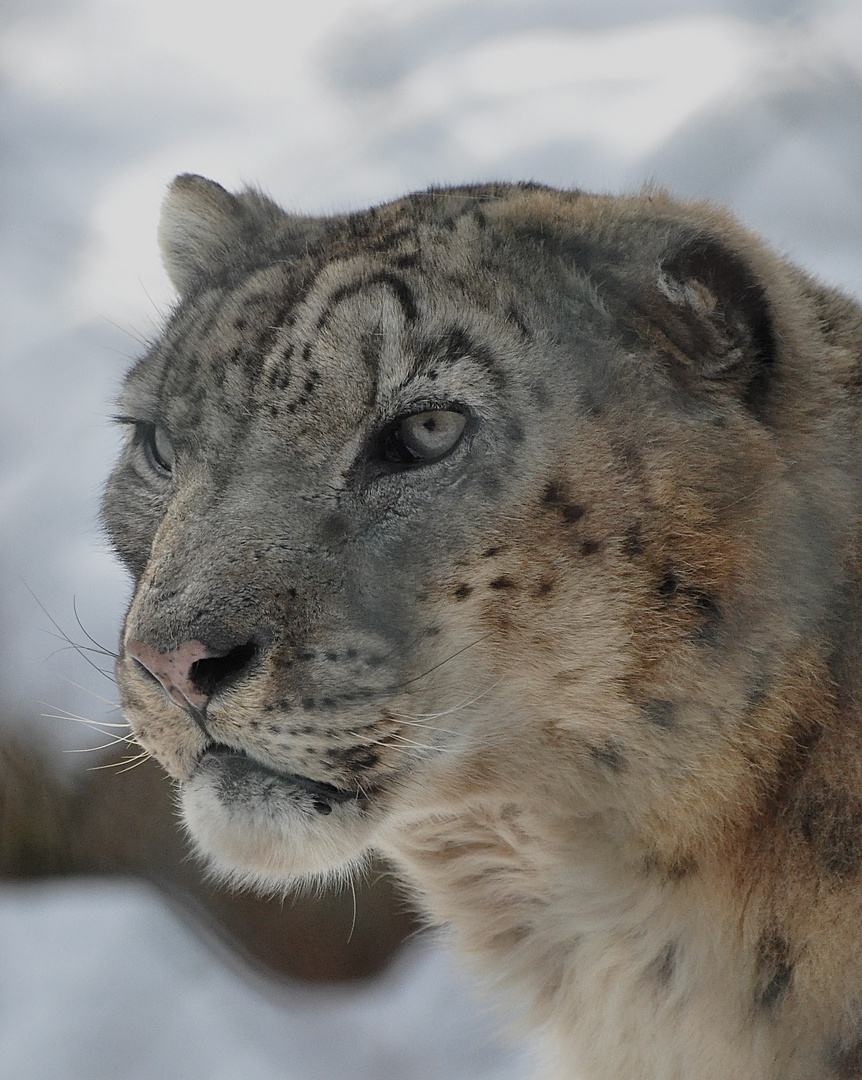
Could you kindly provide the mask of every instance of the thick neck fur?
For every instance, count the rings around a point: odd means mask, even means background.
[[[779,1040],[771,1011],[754,1007],[757,956],[747,954],[739,921],[725,917],[733,901],[732,888],[717,867],[671,877],[628,856],[618,825],[609,815],[573,821],[510,802],[454,817],[436,817],[407,830],[396,856],[419,886],[434,917],[450,924],[459,948],[475,960],[478,968],[528,1006],[532,1023],[545,1030],[560,1056],[546,1067],[549,1079],[570,1080],[650,1076],[650,1080],[757,1080],[776,1077]],[[781,1075],[801,1079],[828,1074],[799,1069]],[[777,985],[762,991],[766,996],[782,992]]]
[[[385,847],[417,888],[433,919],[448,925],[460,951],[470,957],[476,969],[526,1010],[528,1025],[544,1032],[550,1056],[542,1077],[550,1080],[849,1080],[860,1075],[854,1042],[860,952],[847,913],[855,868],[835,866],[826,874],[822,862],[838,852],[843,810],[830,807],[830,774],[847,736],[826,722],[826,732],[806,746],[799,740],[774,776],[784,783],[743,826],[726,825],[723,837],[704,844],[691,860],[661,866],[627,815],[610,809],[572,811],[564,793],[538,781],[542,770],[495,796],[487,789],[452,809],[403,823]]]

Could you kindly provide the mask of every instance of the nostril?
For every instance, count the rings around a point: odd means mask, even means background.
[[[188,640],[171,650],[161,651],[139,640],[127,642],[126,652],[161,684],[172,701],[189,710],[202,710],[217,691],[226,687],[249,668],[259,650],[255,642],[251,641],[219,653],[200,641]]]
[[[249,668],[257,655],[259,649],[253,640],[232,649],[223,655],[209,656],[198,660],[192,664],[189,673],[191,681],[199,691],[209,697],[229,685]]]

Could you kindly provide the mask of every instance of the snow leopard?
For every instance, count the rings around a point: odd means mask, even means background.
[[[117,411],[127,441],[105,490],[103,522],[134,583],[115,670],[132,737],[175,778],[183,822],[213,871],[237,884],[278,892],[302,882],[357,872],[370,850],[384,854],[481,978],[516,1003],[543,1047],[542,1076],[556,1080],[846,1080],[862,1077],[862,601],[860,586],[862,315],[855,300],[814,280],[713,203],[679,200],[656,186],[618,197],[517,182],[432,188],[369,209],[326,216],[287,213],[255,188],[233,194],[202,176],[179,175],[168,190],[159,231],[165,266],[180,299],[157,338],[128,374]]]

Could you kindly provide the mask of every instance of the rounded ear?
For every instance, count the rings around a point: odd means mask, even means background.
[[[662,260],[656,286],[645,299],[642,312],[655,322],[672,345],[677,369],[685,369],[687,376],[728,384],[751,412],[758,416],[763,406],[777,351],[771,307],[766,287],[748,261],[716,237],[698,235],[684,241]]]
[[[165,267],[173,285],[184,298],[202,281],[216,276],[241,260],[243,254],[262,239],[276,237],[283,229],[288,216],[268,199],[253,190],[235,196],[215,182],[193,174],[183,174],[176,177],[170,186],[162,207],[159,229],[159,240]]]

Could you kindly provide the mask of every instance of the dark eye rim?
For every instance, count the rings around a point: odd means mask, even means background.
[[[156,444],[157,424],[153,422],[117,416],[116,420],[120,423],[133,426],[135,434],[135,443],[139,448],[149,469],[159,477],[163,479],[172,479],[174,470],[172,462],[165,461],[159,453]]]
[[[476,425],[475,414],[466,406],[457,402],[435,403],[419,403],[394,417],[384,425],[376,437],[374,455],[376,464],[381,471],[388,473],[410,471],[435,465],[450,457],[464,445],[475,429]],[[458,413],[466,418],[465,426],[451,446],[437,457],[423,457],[417,455],[404,444],[396,444],[395,436],[400,426],[409,418],[428,412],[449,412]]]

